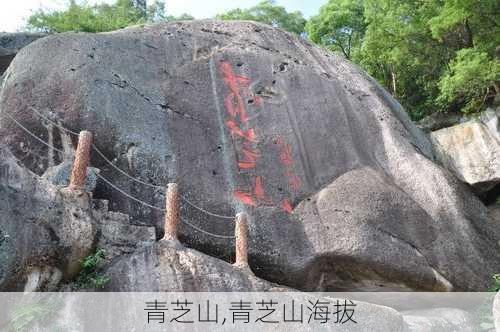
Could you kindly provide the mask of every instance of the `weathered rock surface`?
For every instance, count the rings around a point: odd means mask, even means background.
[[[132,252],[136,247],[155,239],[154,228],[130,225],[121,215],[107,211],[107,206],[91,200],[87,194],[59,189],[27,170],[4,148],[0,148],[0,291],[18,291],[55,290],[62,278],[71,279],[79,272],[80,260],[92,252],[98,242],[99,246],[108,252],[107,260],[110,260],[119,255]]]
[[[489,108],[480,114],[479,119],[488,129],[491,135],[497,139],[500,143],[500,125],[499,121],[500,115],[500,107],[496,107],[495,109],[493,108]]]
[[[46,34],[36,33],[0,33],[0,77],[1,77],[17,53],[24,47],[28,45],[36,40],[46,36]]]
[[[250,214],[250,260],[256,274],[269,280],[304,290],[371,289],[481,290],[486,288],[500,263],[498,241],[488,227],[486,209],[463,184],[434,162],[430,142],[411,122],[399,104],[371,78],[354,65],[295,36],[267,26],[250,22],[193,21],[132,28],[111,33],[97,34],[66,33],[47,37],[29,46],[12,63],[0,97],[0,140],[9,145],[31,170],[41,175],[49,165],[44,158],[52,152],[20,129],[11,116],[42,139],[48,139],[48,131],[41,118],[29,110],[32,106],[45,115],[55,114],[64,126],[77,132],[85,129],[93,132],[96,144],[116,166],[145,183],[162,187],[170,181],[179,181],[182,194],[193,203],[213,213],[230,216],[244,209]],[[165,204],[163,190],[132,181],[94,154],[92,164],[121,189],[139,199],[160,208]],[[130,215],[134,223],[145,223],[162,229],[163,213],[132,200],[106,185],[96,196],[110,200],[112,209]],[[230,242],[181,225],[180,239],[204,253],[226,258],[234,254]],[[180,213],[197,227],[218,235],[232,235],[232,221],[211,216],[184,202]],[[54,134],[54,144],[60,148],[61,143]]]
[[[409,325],[409,331],[428,332],[436,332],[440,331],[444,332],[451,331],[477,331],[476,325],[471,316],[468,312],[459,309],[451,308],[433,308],[435,309],[422,310],[418,310],[402,312],[404,320]]]
[[[183,247],[172,242],[163,240],[138,250],[131,255],[120,258],[104,273],[112,279],[105,287],[105,291],[148,292],[193,292],[272,291],[287,291],[287,289],[258,278],[245,269],[235,267],[226,262],[206,255],[195,250]]]
[[[470,184],[480,192],[487,192],[500,183],[500,140],[495,136],[498,136],[498,120],[496,116],[491,116],[487,122],[488,126],[481,121],[473,120],[462,124],[432,132],[430,136],[435,148],[438,157],[444,166],[453,171],[457,177],[466,183]]]
[[[464,115],[457,113],[449,113],[437,112],[428,116],[417,122],[417,126],[425,132],[429,132],[434,131],[455,125],[460,123]]]

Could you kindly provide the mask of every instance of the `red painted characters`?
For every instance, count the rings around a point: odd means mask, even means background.
[[[228,116],[225,121],[225,124],[232,136],[237,154],[237,164],[240,172],[253,179],[249,188],[237,188],[233,194],[239,200],[245,204],[253,206],[260,204],[273,204],[272,199],[266,195],[265,189],[264,178],[260,175],[256,174],[257,163],[262,156],[262,152],[258,147],[260,140],[257,130],[252,124],[252,119],[248,115],[246,106],[247,100],[251,100],[258,106],[262,106],[262,99],[258,96],[252,93],[250,87],[250,78],[246,76],[236,74],[230,62],[223,60],[220,64],[219,68],[225,83],[229,91],[224,95],[224,103]],[[275,143],[280,146],[280,160],[291,191],[298,191],[301,185],[300,178],[294,173],[293,168],[292,147],[283,137],[278,136]],[[290,199],[286,198],[281,200],[280,206],[290,214],[293,209]]]

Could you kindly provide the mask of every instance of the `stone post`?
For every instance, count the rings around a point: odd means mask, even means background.
[[[238,267],[247,268],[249,267],[248,262],[248,241],[247,237],[248,231],[248,217],[246,213],[238,213],[236,216],[235,227],[236,249],[236,261],[234,265]]]
[[[88,131],[83,131],[79,133],[79,138],[71,175],[69,188],[76,190],[83,190],[85,186],[87,174],[87,169],[90,159],[90,153],[92,145],[92,133]]]
[[[178,185],[175,183],[169,183],[167,187],[166,194],[166,201],[165,224],[165,233],[163,239],[168,240],[177,240],[177,227],[179,215],[179,206]]]

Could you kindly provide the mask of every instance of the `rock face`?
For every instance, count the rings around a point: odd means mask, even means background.
[[[0,33],[0,77],[1,77],[9,65],[16,54],[24,47],[28,45],[36,40],[46,36],[46,34],[28,33]]]
[[[43,140],[50,138],[44,117],[54,119],[73,131],[90,130],[94,135],[96,145],[113,164],[94,153],[92,162],[121,192],[107,184],[96,191],[96,198],[110,200],[112,209],[130,215],[133,223],[153,224],[161,235],[163,220],[163,209],[165,199],[163,187],[170,181],[178,181],[183,198],[181,217],[192,222],[196,229],[180,224],[180,239],[196,249],[226,259],[234,254],[230,240],[212,235],[228,236],[233,234],[232,215],[243,210],[250,214],[250,262],[257,276],[302,290],[371,289],[484,290],[500,262],[497,240],[488,227],[485,208],[462,183],[434,162],[430,142],[411,122],[399,104],[371,78],[354,65],[293,35],[264,25],[248,22],[193,21],[131,28],[111,33],[95,34],[67,33],[45,38],[29,46],[12,61],[0,98],[0,138],[34,172],[42,174],[49,165],[48,155],[56,165],[62,158],[25,132],[12,118]],[[55,147],[62,147],[56,127],[52,136]],[[123,191],[148,204],[142,204],[123,195]]]
[[[59,189],[33,174],[20,165],[6,148],[0,148],[0,291],[20,291],[55,290],[62,278],[71,279],[79,272],[80,260],[92,252],[96,244],[108,253],[107,257],[110,261],[116,256],[132,252],[136,247],[155,239],[154,228],[135,226],[120,214],[109,212],[105,203],[90,200],[88,195]]]
[[[500,144],[498,126],[498,115],[494,112],[488,112],[483,115],[484,122],[476,120],[472,120],[462,124],[432,132],[430,136],[439,159],[447,168],[451,170],[463,181],[473,186],[480,192],[487,192],[500,183]]]

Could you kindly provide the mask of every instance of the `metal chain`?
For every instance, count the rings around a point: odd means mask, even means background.
[[[204,230],[194,225],[183,218],[180,218],[182,222],[183,222],[199,232],[204,233],[210,236],[223,239],[235,239],[235,236],[226,236],[214,234]]]
[[[41,143],[45,145],[49,148],[54,150],[60,153],[63,153],[63,151],[59,149],[54,147],[47,143],[29,130],[20,123],[13,117],[8,113],[5,112],[5,116],[6,115],[15,123],[27,133]]]
[[[101,158],[112,167],[117,171],[128,178],[138,183],[152,188],[165,190],[165,186],[160,186],[148,183],[141,180],[132,176],[117,166],[105,156],[103,152],[99,150],[95,144],[92,144],[92,147]],[[233,220],[234,216],[223,215],[211,212],[197,205],[185,197],[184,195],[180,194],[181,199],[191,206],[208,215],[219,218],[224,219],[228,219]],[[68,133],[73,135],[78,136],[79,134],[71,130],[66,128],[61,125],[50,119],[34,108],[30,106],[29,109],[48,122],[52,124],[62,130]]]
[[[110,181],[101,175],[100,174],[96,174],[98,178],[102,180],[111,187],[127,197],[143,205],[148,207],[162,212],[166,212],[165,209],[159,208],[141,200],[129,194],[125,191],[118,187]],[[61,153],[64,152],[52,146],[44,141],[35,134],[25,127],[9,114],[5,113],[9,118],[27,133],[41,143],[52,149]],[[227,236],[219,235],[212,233],[206,231],[194,225],[181,217],[181,221],[185,223],[194,229],[198,231],[214,237],[225,239],[234,239],[234,236]]]

